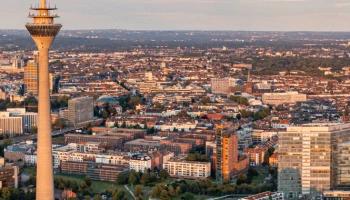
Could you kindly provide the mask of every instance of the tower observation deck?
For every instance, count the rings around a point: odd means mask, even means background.
[[[33,19],[33,23],[27,23],[26,26],[27,29],[32,36],[51,37],[55,37],[58,33],[60,30],[62,26],[61,24],[55,24],[53,20],[59,16],[53,12],[57,10],[57,8],[55,7],[51,7],[47,5],[46,0],[41,0],[40,3],[41,4],[37,7],[32,7],[30,8],[31,12],[29,13],[29,17]]]

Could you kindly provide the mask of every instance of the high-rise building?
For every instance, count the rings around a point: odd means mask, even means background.
[[[39,6],[31,9],[33,12],[28,15],[33,19],[33,23],[27,23],[26,27],[35,43],[39,53],[38,61],[39,65],[39,70],[38,109],[38,130],[37,169],[36,192],[36,200],[53,200],[54,198],[53,170],[52,150],[51,125],[49,83],[49,50],[54,39],[62,27],[60,24],[55,24],[54,19],[58,16],[51,12],[57,8],[48,8],[46,0],[40,0]]]
[[[286,132],[279,132],[278,159],[278,190],[284,193],[286,199],[298,199],[302,196],[310,198],[316,197],[325,191],[339,187],[336,183],[347,178],[347,175],[342,173],[343,166],[341,165],[342,161],[339,155],[343,154],[347,154],[346,149],[341,144],[350,141],[350,124],[340,124],[336,123],[324,124],[312,124],[307,124],[299,126],[292,126],[287,128]],[[340,171],[340,174],[336,173]],[[343,176],[340,180],[341,175]]]
[[[68,101],[68,119],[69,123],[73,125],[77,125],[86,123],[91,122],[92,119],[93,121],[93,113],[94,115],[93,106],[93,98],[91,97],[78,97],[80,98],[75,98]]]
[[[36,96],[38,95],[39,73],[38,75],[39,68],[38,59],[38,55],[36,52],[33,60],[28,61],[26,66],[24,68],[24,83],[26,92]]]
[[[233,175],[235,167],[234,165],[238,162],[238,139],[236,134],[232,131],[226,130],[221,127],[217,127],[216,142],[216,180],[219,182],[225,182],[230,180],[232,175]]]

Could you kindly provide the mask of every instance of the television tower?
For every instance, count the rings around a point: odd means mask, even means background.
[[[52,8],[48,6],[46,0],[40,0],[39,6],[31,7],[32,12],[28,16],[33,19],[32,23],[27,23],[26,27],[35,43],[39,53],[39,71],[38,114],[38,128],[37,157],[36,200],[54,200],[54,185],[53,172],[52,149],[51,126],[49,85],[49,50],[55,37],[63,26],[54,23],[54,19],[58,17],[57,15],[52,13],[57,8]]]

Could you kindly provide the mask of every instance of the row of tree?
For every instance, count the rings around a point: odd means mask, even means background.
[[[153,186],[157,183],[161,182],[169,178],[169,173],[165,170],[160,170],[154,169],[156,170],[147,170],[143,173],[134,171],[134,170],[123,172],[118,176],[117,180],[117,184],[121,185],[125,185],[127,184],[132,185],[136,185]]]
[[[8,188],[5,187],[0,190],[0,199],[3,200],[34,200],[35,198],[35,192],[31,191],[25,191],[20,189]]]
[[[217,196],[222,196],[230,194],[253,194],[260,193],[266,191],[274,191],[273,185],[269,183],[263,184],[265,183],[257,184],[251,184],[243,183],[239,185],[235,184],[217,184],[209,180],[200,180],[194,181],[184,180],[180,180],[167,185],[163,184],[158,184],[152,189],[151,193],[151,197],[160,199],[165,200],[174,198],[191,199],[195,199],[194,195]]]

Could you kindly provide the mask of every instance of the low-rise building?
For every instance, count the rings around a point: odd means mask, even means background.
[[[0,189],[4,188],[5,187],[14,188],[18,188],[19,178],[19,167],[13,164],[9,164],[5,163],[5,159],[2,157],[0,157]]]
[[[285,92],[283,93],[264,93],[262,97],[262,100],[264,104],[273,105],[290,104],[294,104],[298,102],[303,102],[307,100],[307,98],[306,94],[300,94],[297,92]]]
[[[88,177],[92,180],[105,181],[109,181],[114,182],[116,181],[119,174],[124,171],[128,170],[128,167],[125,165],[112,165],[104,164],[89,162],[81,162],[65,161],[61,163],[61,172],[67,174],[84,175]]]
[[[129,166],[130,170],[135,170],[137,172],[144,172],[149,169],[152,169],[152,158],[149,156],[141,154],[136,154],[132,156],[129,162]]]
[[[137,139],[125,143],[124,145],[124,149],[127,151],[134,152],[142,152],[146,153],[152,151],[156,151],[160,149],[160,144],[159,140],[151,140],[141,139]]]
[[[184,178],[195,179],[202,178],[206,178],[210,176],[211,174],[211,163],[209,162],[188,161],[182,158],[172,158],[163,164],[163,169],[167,170],[167,171],[171,177]]]
[[[278,165],[278,153],[273,153],[269,158],[269,165],[273,167],[277,167]]]
[[[66,134],[65,137],[65,142],[66,144],[73,143],[79,143],[94,142],[98,142],[102,145],[100,146],[104,146],[108,148],[121,148],[124,141],[124,139],[122,136],[106,135],[92,135],[74,134]]]
[[[265,156],[266,152],[268,149],[266,147],[262,147],[258,146],[254,148],[248,148],[244,151],[247,156],[248,156],[249,160],[249,165],[252,166],[258,166],[262,164],[265,160]]]
[[[323,199],[326,200],[345,200],[350,199],[350,191],[340,190],[330,190],[328,191],[324,191],[323,194]]]

